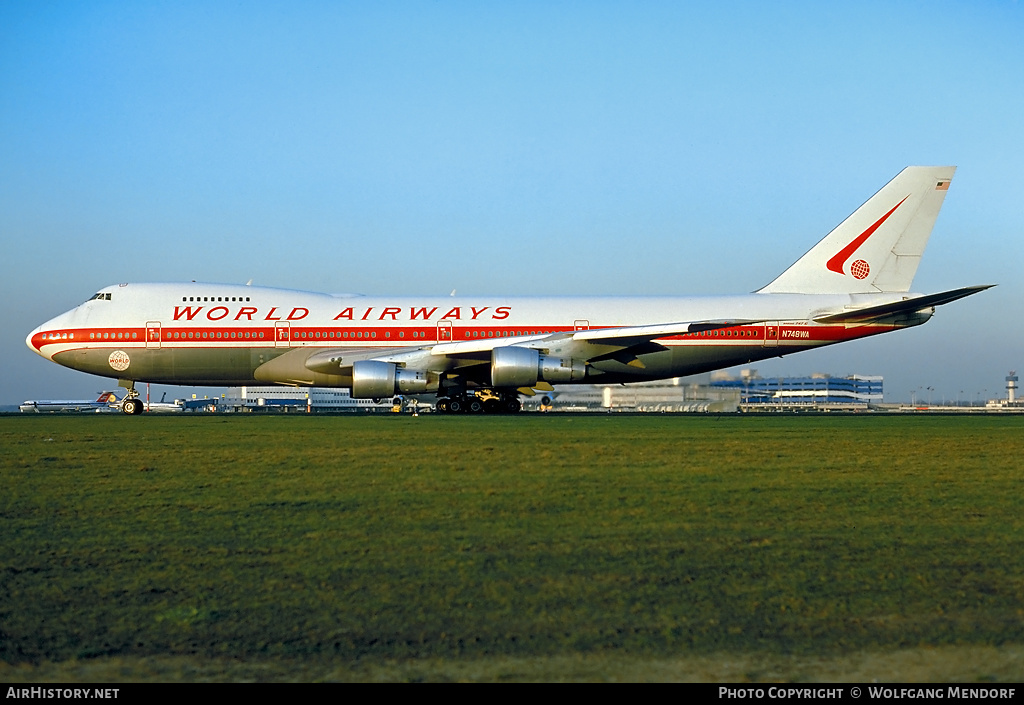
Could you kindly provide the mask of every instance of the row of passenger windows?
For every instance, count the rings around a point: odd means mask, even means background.
[[[109,332],[105,333],[90,333],[90,339],[99,340],[138,340],[138,332],[133,332],[129,333],[125,332],[120,332],[112,333]]]
[[[474,331],[465,333],[465,337],[469,338],[484,337],[490,338],[495,337],[506,337],[530,335],[538,335],[549,334],[556,331],[545,330],[547,331],[488,331],[482,332]]]
[[[165,331],[163,336],[164,340],[195,339],[265,339],[265,332],[191,332]],[[291,331],[291,340],[316,339],[378,339],[378,331],[313,332],[307,331]],[[547,334],[553,331],[465,331],[465,338],[492,338]],[[425,339],[429,336],[426,331],[409,331],[410,338]],[[288,329],[278,328],[278,338],[285,340]],[[392,337],[391,331],[384,331],[382,337],[388,339]],[[406,331],[399,331],[397,336],[400,340],[406,337]],[[137,334],[132,334],[133,338],[137,338]]]
[[[165,331],[163,339],[265,339],[265,332],[191,332]],[[295,331],[292,336],[292,340],[305,339],[377,339],[377,331],[313,332],[301,332]],[[538,330],[527,331],[465,331],[465,338],[490,338],[548,334],[554,331]],[[741,328],[734,330],[717,330],[686,334],[686,337],[757,337],[754,329]],[[107,332],[105,333],[90,333],[90,340],[138,340],[138,332]],[[52,333],[44,335],[44,339],[74,339],[74,333]],[[428,334],[424,331],[411,331],[411,337],[425,339]],[[279,336],[284,340],[287,329],[278,328]],[[391,338],[391,331],[385,331],[383,338]],[[407,333],[400,331],[397,336],[404,339]]]
[[[322,339],[377,338],[377,331],[313,332],[305,332],[293,331],[292,340],[305,339]],[[544,335],[556,332],[551,330],[489,331],[475,331],[464,331],[465,338],[493,338],[523,336]],[[752,329],[741,328],[734,330],[715,330],[686,334],[687,337],[756,337],[756,332]],[[411,337],[425,339],[428,334],[424,331],[411,331]],[[383,338],[392,338],[391,331],[384,331]],[[398,338],[406,338],[406,331],[398,331]],[[259,332],[258,337],[263,338],[264,334]],[[217,332],[216,337],[221,338],[221,334]],[[257,333],[253,333],[252,337],[257,337]],[[244,337],[251,337],[247,332]],[[281,327],[279,331],[287,330]],[[230,337],[236,337],[233,332]],[[243,337],[240,332],[237,337]],[[205,333],[201,336],[207,338]],[[446,329],[442,329],[442,335]],[[176,338],[177,334],[172,335]]]
[[[377,338],[376,332],[336,332],[303,332],[295,331],[293,334],[293,339],[334,338]],[[283,335],[284,328],[279,328],[279,335]],[[390,337],[390,332],[386,332],[384,337]],[[398,337],[404,337],[404,333],[400,333]]]
[[[377,331],[313,332],[306,332],[294,331],[292,339],[331,339],[354,338],[377,338]],[[411,331],[411,337],[416,338],[426,338],[428,334],[424,331]],[[406,332],[404,331],[398,331],[398,338],[406,338]],[[383,338],[391,338],[391,331],[384,331]],[[280,328],[279,331],[283,331],[287,329]]]
[[[251,297],[186,297],[182,296],[182,302],[244,302],[249,302]],[[109,299],[109,294],[107,296]]]
[[[261,339],[265,338],[264,332],[220,332],[175,332],[166,333],[165,339]]]
[[[377,338],[377,331],[357,332],[293,332],[293,339],[350,338]],[[555,331],[466,331],[464,334],[466,338],[494,338],[518,336],[548,334]],[[411,331],[411,338],[426,338],[428,334],[424,331]],[[406,332],[399,330],[397,338],[406,338]],[[391,331],[384,331],[383,338],[392,338]],[[442,328],[441,332],[443,337],[447,329]]]
[[[703,331],[696,333],[684,334],[688,337],[756,337],[756,333],[754,329],[744,328],[734,330],[722,330]]]

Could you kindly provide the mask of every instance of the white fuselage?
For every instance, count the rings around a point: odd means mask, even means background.
[[[259,369],[284,354],[298,350],[351,350],[378,356],[390,350],[432,346],[439,343],[471,342],[484,349],[492,339],[496,346],[527,344],[538,348],[549,335],[579,330],[651,325],[675,321],[751,320],[757,322],[656,339],[656,349],[638,353],[639,365],[612,358],[588,363],[586,382],[639,381],[692,374],[861,337],[923,322],[928,316],[911,321],[852,326],[847,324],[820,325],[811,321],[816,314],[899,300],[898,294],[761,294],[691,297],[457,297],[430,298],[338,296],[299,291],[234,285],[189,283],[183,284],[126,284],[107,287],[90,300],[38,327],[25,342],[38,354],[68,367],[119,379],[169,383],[219,385],[270,382],[324,386],[348,386],[344,378],[289,373],[280,378]]]

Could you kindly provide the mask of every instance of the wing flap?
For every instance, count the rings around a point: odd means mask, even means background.
[[[592,329],[537,335],[484,339],[436,344],[430,348],[432,356],[470,357],[475,353],[488,352],[497,347],[521,345],[528,347],[544,347],[544,344],[570,340],[600,345],[611,345],[619,347],[629,347],[663,337],[704,331],[763,322],[759,320],[706,320],[652,325]]]
[[[711,320],[614,328],[582,330],[572,334],[572,340],[585,341],[598,344],[615,344],[629,346],[663,337],[699,332],[763,322],[759,320]]]

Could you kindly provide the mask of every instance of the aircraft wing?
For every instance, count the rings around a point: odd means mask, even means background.
[[[593,329],[523,336],[513,336],[448,342],[412,347],[381,349],[336,348],[319,351],[305,357],[304,366],[310,371],[328,374],[350,374],[352,363],[363,360],[376,360],[401,364],[415,368],[443,370],[488,362],[493,349],[513,346],[546,350],[557,346],[563,355],[589,360],[605,359],[626,354],[627,364],[634,364],[635,354],[661,347],[652,342],[659,338],[760,322],[752,320],[705,320],[652,325]]]
[[[996,285],[977,285],[939,293],[906,299],[901,301],[845,311],[816,317],[812,320],[818,323],[865,323],[894,316],[899,314],[912,313],[960,299],[990,288]]]
[[[712,320],[615,328],[595,329],[577,331],[572,334],[573,340],[590,342],[600,344],[624,344],[629,345],[651,341],[657,338],[705,331],[764,322],[760,320],[746,319],[742,320]]]
[[[658,338],[762,322],[754,320],[719,320],[715,321],[681,322],[664,324],[609,328],[589,329],[538,335],[484,339],[436,344],[430,347],[431,355],[456,356],[477,352],[488,352],[494,348],[516,345],[528,347],[547,347],[546,343],[577,341],[600,345],[627,347],[643,342],[648,342]]]

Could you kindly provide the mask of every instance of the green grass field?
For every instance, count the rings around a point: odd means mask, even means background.
[[[0,678],[111,679],[557,679],[688,679],[681,669],[701,667],[699,679],[816,679],[811,662],[848,663],[846,676],[873,653],[887,669],[905,654],[941,654],[962,664],[970,653],[978,665],[961,674],[942,667],[936,677],[1021,679],[1024,638],[1024,419],[1009,417],[834,416],[794,417],[596,415],[495,417],[373,416],[152,416],[88,415],[0,417],[0,664]]]

